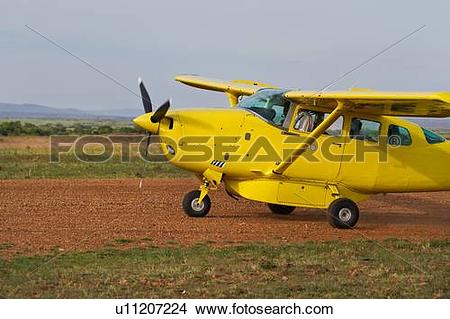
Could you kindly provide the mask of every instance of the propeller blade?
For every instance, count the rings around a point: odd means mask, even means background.
[[[152,111],[152,103],[149,95],[143,82],[141,78],[138,78],[138,82],[141,94],[143,104],[145,113],[153,112]]]
[[[149,146],[151,137],[151,133],[149,133],[147,139],[145,151],[145,154],[144,158],[147,159],[148,151]]]
[[[161,121],[165,116],[170,107],[172,101],[168,100],[160,106],[154,113],[150,118],[153,123],[157,123]]]

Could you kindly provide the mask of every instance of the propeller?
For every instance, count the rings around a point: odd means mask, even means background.
[[[143,78],[138,77],[138,83],[140,90],[143,105],[145,113],[149,113],[152,112],[152,103],[148,92],[142,79]],[[146,143],[145,153],[144,158],[147,159],[148,153],[148,149],[150,142],[151,134],[149,131]]]
[[[169,99],[160,106],[154,113],[150,118],[153,123],[157,123],[161,121],[165,116],[170,107],[171,103],[171,100]]]
[[[149,95],[143,82],[141,78],[139,76],[138,80],[138,84],[140,89],[141,95],[142,100],[145,113],[153,112],[152,111],[152,103]]]
[[[152,113],[153,107],[150,96],[148,92],[142,79],[139,76],[138,83],[140,90],[143,105],[145,113]],[[165,102],[154,112],[150,118],[151,122],[155,123],[159,123],[163,119],[167,113],[171,105],[171,101],[170,99]],[[148,137],[147,139],[144,158],[147,159],[148,152],[148,148],[150,143],[150,138],[152,134],[148,131]]]

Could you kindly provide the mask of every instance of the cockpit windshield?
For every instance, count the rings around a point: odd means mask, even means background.
[[[257,114],[262,117],[270,123],[278,126],[282,126],[289,110],[290,102],[283,97],[285,91],[281,90],[273,89],[262,89],[252,95],[245,98],[238,103],[237,107],[243,108],[251,111]]]

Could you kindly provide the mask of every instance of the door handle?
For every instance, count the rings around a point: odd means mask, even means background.
[[[342,143],[334,142],[331,144],[337,146],[341,147],[344,145]]]

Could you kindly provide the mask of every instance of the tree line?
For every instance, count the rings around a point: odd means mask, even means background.
[[[5,136],[31,135],[38,136],[63,135],[99,135],[117,133],[142,133],[143,131],[139,128],[131,126],[115,127],[108,125],[96,125],[81,123],[77,123],[67,126],[60,123],[54,123],[36,124],[18,121],[7,121],[5,122],[0,122],[0,135]]]

